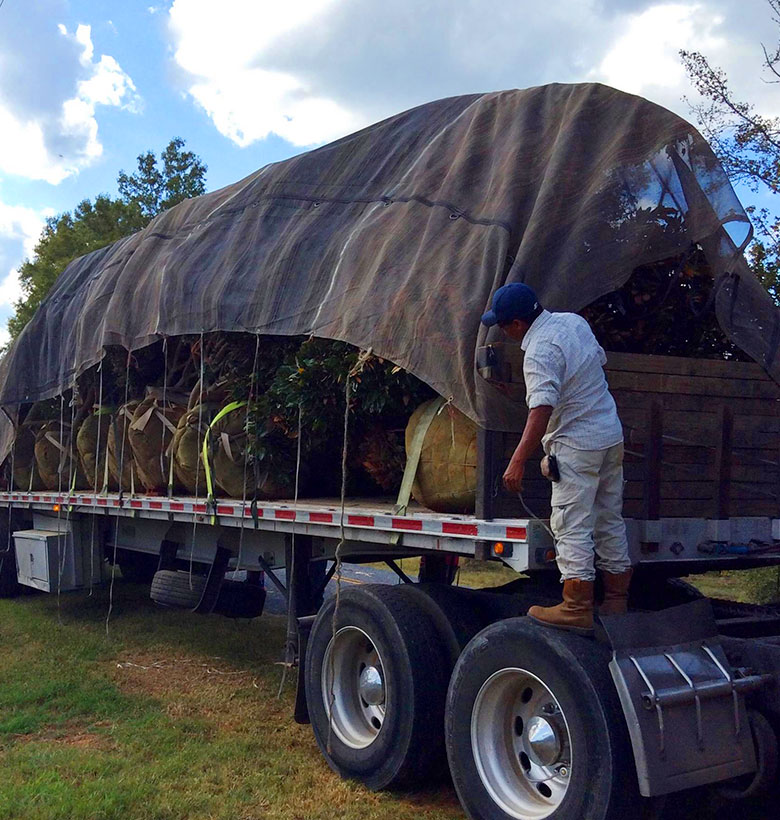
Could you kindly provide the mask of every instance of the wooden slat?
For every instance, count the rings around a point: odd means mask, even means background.
[[[755,363],[665,356],[656,355],[607,352],[607,369],[643,373],[677,374],[675,375],[747,379],[771,382],[771,379],[761,366]]]
[[[690,464],[670,464],[665,462],[669,453],[665,452],[664,457],[664,462],[661,467],[661,483],[666,483],[678,481],[699,481],[704,484],[710,484],[716,480],[717,472],[715,463],[702,465]],[[740,464],[735,460],[732,464],[732,481],[746,482],[772,489],[780,476],[780,471],[775,467]],[[624,462],[624,476],[626,481],[634,481],[641,482],[645,481],[646,469],[644,462],[628,462]]]
[[[728,401],[736,416],[743,415],[753,415],[776,416],[780,411],[780,398],[748,398],[731,396],[725,399],[713,400],[712,396],[702,395],[676,394],[672,393],[664,394],[613,389],[612,394],[615,399],[619,412],[625,409],[642,409],[647,407],[652,400],[659,400],[665,411],[674,411],[713,412],[718,401]]]
[[[661,498],[661,473],[663,449],[663,439],[664,421],[662,408],[659,402],[653,402],[649,409],[647,420],[647,442],[645,450],[645,478],[642,492],[644,503],[644,519],[649,520],[657,520],[660,514]]]
[[[617,371],[608,371],[607,375],[610,389],[644,392],[685,394],[715,397],[737,397],[771,399],[780,398],[780,387],[771,381],[741,379],[702,377],[655,373],[640,373]]]

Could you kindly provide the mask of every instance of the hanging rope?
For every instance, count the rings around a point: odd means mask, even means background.
[[[286,681],[287,672],[295,663],[297,644],[297,628],[296,619],[297,613],[292,605],[293,586],[292,581],[295,575],[296,552],[295,539],[295,525],[293,525],[291,536],[291,548],[289,576],[287,578],[287,591],[288,595],[287,610],[287,628],[285,648],[285,658],[282,665],[283,670],[277,697],[280,698]],[[298,411],[297,445],[293,510],[296,514],[293,520],[297,519],[297,511],[299,492],[299,483],[301,459],[302,421],[302,403],[299,402]]]
[[[62,553],[61,528],[62,486],[62,471],[64,466],[62,450],[58,470],[58,494],[60,501],[57,505],[57,563],[58,567],[57,592],[57,612],[58,624],[62,627],[61,608],[61,581],[62,571],[61,566],[63,558]],[[60,428],[59,443],[61,448],[64,435],[64,394],[60,395]]]
[[[200,372],[199,387],[198,410],[198,423],[197,428],[199,437],[202,430],[203,398],[204,372],[204,335],[202,331],[200,334]],[[197,524],[197,515],[193,513],[193,524],[190,557],[189,560],[189,582],[190,590],[192,590],[192,579],[194,560],[194,554]],[[196,447],[195,486],[195,503],[198,504],[199,494],[199,480],[200,470],[198,464],[199,453]]]
[[[336,581],[335,594],[335,604],[332,619],[332,638],[335,639],[337,631],[337,619],[340,608],[341,600],[342,566],[342,550],[346,542],[345,518],[348,445],[349,413],[352,388],[352,380],[361,373],[366,363],[372,355],[372,348],[361,352],[354,366],[347,374],[345,388],[345,406],[343,430],[343,442],[341,467],[342,471],[340,506],[340,539],[335,552],[335,577]],[[328,754],[332,753],[331,745],[333,725],[333,706],[335,702],[334,679],[334,658],[331,652],[329,675],[329,706],[328,710],[329,720],[327,746]]]
[[[260,337],[257,333],[252,371],[250,379],[249,396],[246,407],[244,426],[245,439],[244,450],[243,473],[242,500],[240,521],[239,544],[237,564],[235,569],[240,570],[243,549],[247,492],[246,488],[248,467],[248,434],[251,410],[253,406],[256,377],[259,355]]]
[[[163,337],[162,346],[162,351],[164,367],[163,380],[162,409],[161,407],[162,419],[165,419],[165,415],[167,408],[167,392],[168,370],[167,347],[167,337]],[[165,440],[166,426],[164,422],[161,425],[160,465],[160,474],[164,481],[166,475],[165,462],[165,453],[166,455]],[[172,451],[169,456],[172,458]]]
[[[119,521],[121,516],[117,514],[115,524],[111,578],[109,589],[109,606],[105,623],[107,639],[110,638],[109,627],[113,606],[113,598],[117,559],[119,532]],[[122,439],[120,447],[119,472],[119,498],[121,506],[123,488],[123,477],[125,450],[125,442],[127,438],[127,420],[125,420],[122,430]],[[129,372],[131,357],[131,350],[127,351],[124,397],[123,409],[126,409],[129,396]]]
[[[98,366],[99,384],[97,410],[97,435],[94,474],[94,493],[97,497],[98,491],[101,435],[103,391],[103,363],[102,359]],[[90,560],[90,578],[89,597],[92,597],[94,586],[94,566],[95,544],[96,516],[92,514],[91,519]]]

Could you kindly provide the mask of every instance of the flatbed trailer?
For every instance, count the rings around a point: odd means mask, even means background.
[[[465,810],[474,818],[617,818],[637,809],[652,818],[668,794],[704,785],[731,799],[752,800],[776,786],[777,727],[780,723],[780,609],[706,600],[677,576],[714,568],[744,568],[780,564],[780,518],[627,520],[637,573],[630,616],[604,619],[594,640],[538,627],[523,617],[529,604],[554,602],[559,593],[547,523],[534,518],[489,520],[467,515],[439,515],[414,505],[402,513],[384,499],[330,499],[247,503],[233,499],[41,492],[0,492],[0,522],[4,525],[0,594],[14,594],[22,584],[51,592],[73,590],[106,581],[108,565],[117,563],[131,579],[151,582],[151,596],[160,603],[201,613],[253,617],[262,613],[265,577],[278,586],[288,603],[287,661],[299,669],[295,720],[312,723],[317,744],[334,770],[378,790],[426,783],[447,759]],[[501,561],[518,572],[518,580],[492,590],[472,590],[452,585],[454,557]],[[339,562],[386,561],[403,583],[340,588],[340,596],[323,597]],[[413,582],[395,561],[412,555],[425,558],[418,582]],[[644,550],[649,527],[660,546],[653,553]],[[593,795],[587,785],[594,777],[599,785]]]

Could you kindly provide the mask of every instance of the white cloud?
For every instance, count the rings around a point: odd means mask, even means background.
[[[680,48],[701,50],[727,71],[737,92],[750,99],[765,100],[775,87],[759,83],[760,43],[771,23],[765,3],[745,4],[740,0],[560,0],[544,5],[531,0],[289,0],[283,4],[273,0],[175,0],[167,11],[173,58],[184,75],[186,92],[204,110],[221,133],[243,146],[274,133],[299,146],[327,141],[376,120],[415,105],[444,96],[557,82],[603,81],[627,91],[642,94],[686,116],[691,115],[682,97],[692,92],[677,54]]]
[[[0,201],[0,308],[10,306],[21,296],[18,278],[18,266],[23,258],[32,256],[34,248],[40,236],[46,216],[50,215],[49,211],[40,212],[27,207],[7,205]]]
[[[97,107],[101,106],[122,108],[130,112],[139,112],[141,103],[133,82],[113,57],[103,54],[96,58],[89,25],[79,25],[72,33],[62,24],[43,27],[37,32],[41,40],[34,50],[26,48],[23,41],[17,42],[7,32],[0,34],[0,51],[4,52],[5,68],[12,67],[10,71],[0,71],[0,132],[3,136],[3,150],[0,154],[0,172],[57,184],[91,163],[103,153],[98,134]]]
[[[217,6],[207,0],[175,0],[170,10],[170,26],[176,43],[175,60],[193,78],[188,91],[212,120],[221,133],[243,146],[274,133],[296,145],[306,145],[335,138],[363,124],[361,117],[328,98],[313,92],[306,82],[288,72],[259,68],[254,64],[261,53],[280,37],[313,20],[335,4],[338,0],[289,0],[285,3],[224,0]]]
[[[699,4],[686,4],[673,3],[653,6],[637,14],[628,16],[621,33],[611,46],[598,67],[591,72],[591,76],[628,92],[638,94],[667,95],[670,90],[677,98],[687,81],[679,55],[680,49],[696,50],[711,54],[717,54],[728,45],[726,38],[715,33],[723,27],[724,19],[720,14],[713,14]]]

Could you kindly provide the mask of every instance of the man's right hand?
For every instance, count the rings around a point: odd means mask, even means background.
[[[524,474],[525,463],[521,461],[517,461],[511,460],[503,476],[503,481],[507,490],[512,493],[519,493],[520,491]]]

